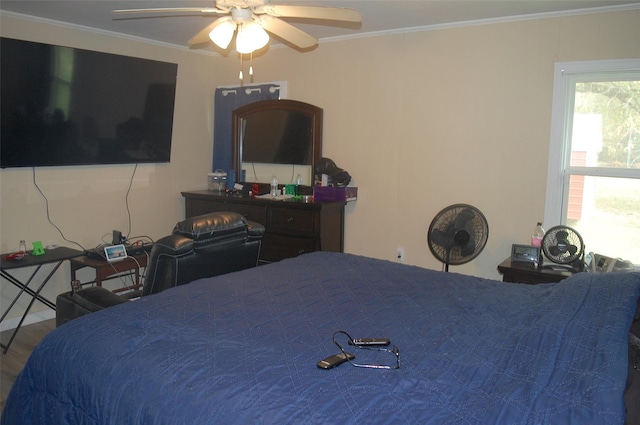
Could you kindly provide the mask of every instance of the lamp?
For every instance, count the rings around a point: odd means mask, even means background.
[[[237,24],[233,18],[229,17],[225,18],[221,18],[219,24],[215,26],[209,34],[209,38],[221,49],[227,49],[230,43],[234,33],[237,27],[238,31],[236,38],[236,51],[241,54],[248,54],[265,46],[269,40],[269,35],[261,26],[254,22],[241,20]]]
[[[238,29],[238,33],[236,37],[236,51],[241,54],[246,54],[262,48],[269,42],[269,36],[265,30],[259,25],[254,22],[248,22],[250,23],[240,25]]]
[[[212,31],[209,33],[209,37],[216,45],[222,49],[226,49],[230,42],[236,29],[236,25],[229,16],[228,18],[222,18],[220,24],[214,27]]]
[[[238,79],[243,80],[242,61],[243,54],[251,54],[251,63],[249,67],[249,74],[253,77],[253,69],[252,65],[253,59],[253,52],[264,47],[269,41],[269,35],[260,25],[253,21],[252,17],[253,13],[251,9],[243,9],[233,8],[231,17],[220,18],[214,25],[213,29],[209,33],[209,38],[221,49],[226,50],[230,43],[237,28],[236,43],[236,51],[240,54],[241,64],[241,68]]]

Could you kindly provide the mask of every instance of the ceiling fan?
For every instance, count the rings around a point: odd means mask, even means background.
[[[227,49],[236,30],[236,51],[241,54],[250,53],[265,46],[269,40],[268,32],[301,49],[308,49],[318,44],[318,39],[279,18],[300,18],[312,20],[339,21],[357,23],[361,22],[361,15],[356,10],[348,8],[270,4],[268,0],[214,0],[214,7],[187,7],[165,8],[131,9],[113,10],[117,14],[140,13],[196,13],[205,16],[212,15],[220,17],[195,35],[188,41],[189,47],[196,47],[212,41],[222,49]]]

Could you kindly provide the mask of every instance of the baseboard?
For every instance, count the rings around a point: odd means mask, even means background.
[[[54,310],[46,310],[44,311],[28,314],[21,326],[25,326],[31,324],[55,318],[56,315]],[[16,318],[6,319],[0,323],[0,331],[15,329],[18,325],[20,321],[21,317],[14,317]]]

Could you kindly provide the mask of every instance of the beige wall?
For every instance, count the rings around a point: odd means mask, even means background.
[[[348,206],[345,247],[347,252],[392,260],[399,245],[405,248],[407,263],[435,269],[442,268],[427,248],[426,233],[430,222],[438,211],[453,203],[470,203],[481,209],[489,220],[490,232],[488,245],[474,262],[451,269],[467,274],[499,278],[495,267],[510,254],[511,243],[528,243],[535,223],[543,218],[551,114],[552,90],[554,62],[562,61],[640,57],[640,10],[630,12],[544,19],[403,34],[321,44],[315,51],[303,54],[287,49],[274,49],[254,61],[256,81],[287,80],[289,97],[313,103],[324,108],[324,154],[349,171],[359,189],[359,201]],[[233,83],[239,65],[234,59],[220,59],[220,74],[226,77],[225,83]]]
[[[324,154],[349,171],[359,189],[359,200],[347,206],[345,248],[347,252],[392,260],[397,246],[405,247],[407,263],[440,270],[441,266],[426,247],[426,232],[433,215],[449,204],[461,202],[479,206],[489,221],[490,235],[485,251],[472,262],[452,269],[457,272],[499,279],[495,266],[509,255],[511,243],[527,243],[534,224],[543,217],[550,121],[553,64],[557,61],[640,58],[640,10],[628,12],[596,14],[438,30],[323,43],[315,51],[302,54],[287,48],[273,48],[254,60],[255,82],[288,80],[288,97],[318,105],[324,109]],[[211,161],[213,91],[216,86],[237,84],[239,61],[232,55],[224,58],[94,34],[3,18],[1,35],[178,62],[179,74],[171,165],[139,166],[129,199],[132,216],[132,234],[159,238],[184,216],[180,190],[204,188]],[[51,218],[69,238],[87,246],[99,244],[102,234],[127,227],[124,196],[133,166],[113,166],[92,168],[37,169],[37,179],[50,201]],[[0,174],[2,194],[0,237],[2,252],[15,250],[19,239],[40,240],[46,243],[64,243],[46,219],[44,202],[32,183],[31,170],[1,170]],[[67,270],[46,290],[51,296],[68,288]],[[13,293],[3,285],[3,307]]]

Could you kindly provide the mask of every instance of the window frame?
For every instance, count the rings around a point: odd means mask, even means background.
[[[598,167],[588,167],[570,166],[570,145],[567,141],[571,140],[573,123],[573,117],[575,94],[575,84],[579,82],[600,80],[609,81],[622,74],[631,72],[640,73],[640,59],[584,61],[572,62],[559,62],[555,64],[553,92],[551,126],[544,219],[547,226],[566,224],[569,197],[563,194],[569,189],[569,182],[571,175],[578,175],[600,177],[612,177],[640,179],[640,169],[633,169]]]

